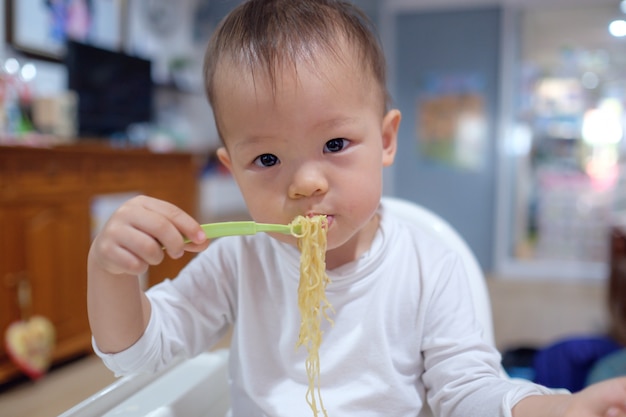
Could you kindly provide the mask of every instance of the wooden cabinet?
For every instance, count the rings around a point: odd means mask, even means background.
[[[18,299],[18,287],[21,281],[27,281],[31,289],[31,313],[45,316],[55,324],[57,339],[53,360],[57,362],[91,350],[91,336],[88,324],[86,306],[86,261],[91,239],[92,222],[91,209],[95,197],[113,193],[130,192],[149,195],[172,202],[193,215],[197,215],[197,166],[191,154],[156,154],[136,149],[127,150],[113,149],[103,145],[83,145],[50,148],[0,147],[0,330],[3,336],[8,325],[22,317]],[[193,255],[188,255],[181,260],[168,259],[149,271],[149,286],[174,275]],[[20,373],[7,358],[4,343],[0,343],[0,384]]]

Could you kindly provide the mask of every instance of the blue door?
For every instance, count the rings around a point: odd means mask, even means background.
[[[402,111],[403,117],[399,137],[399,149],[393,173],[393,187],[395,195],[418,203],[441,215],[465,238],[485,271],[491,271],[493,264],[493,246],[495,225],[496,157],[501,10],[492,7],[458,11],[403,12],[396,15],[394,28],[396,49],[394,66],[395,86],[393,93],[396,106]]]

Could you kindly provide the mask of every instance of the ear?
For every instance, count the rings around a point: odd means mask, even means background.
[[[382,124],[383,155],[383,166],[389,166],[393,164],[397,148],[397,138],[401,117],[401,112],[396,109],[392,109],[384,116]]]
[[[217,149],[216,154],[220,162],[232,173],[232,162],[230,159],[227,149],[225,147],[221,147]]]

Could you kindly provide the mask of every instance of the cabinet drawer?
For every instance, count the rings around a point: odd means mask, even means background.
[[[136,189],[141,187],[146,181],[145,177],[150,178],[150,173],[146,171],[144,167],[131,158],[125,157],[109,157],[98,160],[92,160],[94,164],[90,164],[88,168],[88,177],[91,183],[98,184],[100,188],[109,189]]]
[[[84,184],[84,174],[83,165],[78,161],[65,155],[35,155],[29,156],[22,155],[18,157],[0,161],[3,166],[2,179],[0,183],[0,189],[21,194],[49,194],[79,190]]]
[[[9,182],[7,176],[8,178],[9,173],[4,160],[0,159],[0,194],[1,194],[5,191],[8,186]]]

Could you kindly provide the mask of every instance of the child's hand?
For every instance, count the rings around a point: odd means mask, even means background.
[[[564,415],[567,417],[626,417],[626,377],[622,377],[608,380],[594,384],[579,392],[572,395],[571,400]]]
[[[164,251],[173,258],[180,258],[185,251],[198,252],[205,249],[209,243],[197,221],[176,206],[164,201],[144,196],[139,196],[128,201],[119,208],[111,217],[93,243],[90,252],[90,262],[96,262],[100,268],[113,275],[126,274],[139,275],[147,270],[150,265],[157,265],[164,259]],[[184,244],[184,236],[190,239],[191,243]]]
[[[626,377],[621,377],[608,380],[592,385],[581,391],[574,394],[535,395],[524,398],[517,403],[511,412],[514,417],[626,417]]]

